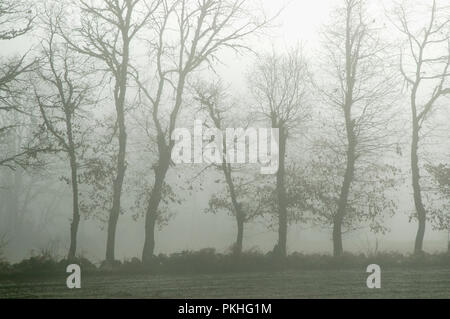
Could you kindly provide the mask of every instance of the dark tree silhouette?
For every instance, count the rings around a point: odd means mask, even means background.
[[[0,63],[0,113],[9,112],[25,111],[20,109],[20,105],[17,101],[23,95],[23,91],[20,87],[20,83],[25,73],[32,71],[35,61],[31,59],[28,62],[28,55],[26,54],[20,57],[14,57],[5,61],[1,58]],[[13,0],[2,0],[0,3],[0,41],[1,45],[6,45],[6,42],[22,36],[30,32],[34,20],[34,16],[30,8],[28,7],[26,2]],[[5,166],[12,168],[16,165],[25,165],[24,157],[35,154],[36,148],[27,147],[12,153],[2,147],[0,158],[0,166]],[[0,126],[0,139],[16,128],[19,123],[14,123]]]
[[[448,82],[450,78],[450,23],[448,6],[440,8],[434,0],[428,13],[429,15],[428,22],[417,28],[412,26],[409,9],[405,4],[397,8],[397,27],[404,36],[406,40],[405,48],[401,50],[400,69],[409,91],[412,126],[411,157],[412,184],[414,195],[414,201],[418,226],[414,249],[414,253],[419,254],[423,252],[423,246],[427,217],[427,211],[423,200],[421,180],[420,150],[420,144],[422,137],[422,129],[427,120],[438,105],[438,100],[445,96],[450,94],[450,86]]]
[[[326,27],[324,34],[324,44],[326,51],[326,62],[323,67],[330,82],[324,86],[318,87],[326,104],[337,110],[337,119],[342,122],[336,125],[337,138],[328,145],[335,151],[344,155],[341,186],[339,192],[337,208],[333,215],[333,252],[335,256],[340,256],[344,252],[342,240],[342,226],[349,209],[349,202],[355,177],[355,173],[359,164],[369,161],[371,156],[383,154],[390,145],[390,136],[389,123],[393,114],[391,105],[395,88],[393,77],[388,70],[387,46],[381,39],[379,33],[380,27],[376,20],[367,14],[367,1],[361,0],[342,0],[334,12],[334,22]]]
[[[80,26],[76,26],[72,32],[66,31],[70,26],[60,27],[61,34],[71,49],[103,63],[99,70],[103,70],[113,78],[113,93],[116,112],[116,120],[118,131],[118,149],[113,188],[112,205],[108,222],[106,253],[106,263],[112,263],[115,259],[115,250],[116,230],[121,208],[121,197],[126,168],[127,131],[126,126],[126,100],[130,73],[131,47],[138,34],[149,22],[162,1],[128,0],[82,1],[73,1],[80,9]]]
[[[158,159],[154,166],[154,184],[150,194],[145,220],[145,239],[142,257],[142,262],[147,263],[152,259],[155,245],[155,227],[159,212],[158,208],[161,200],[164,182],[171,163],[171,153],[175,144],[171,138],[183,105],[186,84],[190,75],[203,66],[212,66],[214,61],[218,59],[218,53],[223,49],[231,49],[237,51],[249,49],[245,41],[251,35],[268,25],[270,21],[263,16],[260,20],[249,9],[249,1],[237,0],[202,0],[198,1],[178,0],[164,0],[162,6],[155,19],[156,33],[153,38],[149,37],[149,43],[156,60],[155,90],[136,79],[146,100],[155,129]],[[169,103],[168,110],[164,99],[168,96],[174,96],[174,101]]]
[[[242,165],[230,163],[227,154],[229,148],[235,148],[234,139],[232,144],[228,145],[229,139],[222,134],[222,140],[210,142],[216,143],[217,149],[222,151],[222,164],[210,164],[221,170],[224,176],[228,196],[220,192],[213,195],[209,202],[208,212],[217,213],[221,210],[231,214],[235,218],[237,228],[236,239],[233,249],[233,253],[239,256],[243,249],[244,225],[262,214],[263,210],[262,198],[258,193],[258,187],[253,186],[258,183],[258,178],[256,174]],[[198,110],[206,115],[208,119],[206,126],[211,127],[221,132],[225,132],[227,128],[248,126],[246,119],[238,119],[236,105],[227,96],[226,91],[221,83],[215,83],[209,86],[204,83],[199,83],[196,87],[195,99],[200,103]],[[236,140],[242,136],[235,136]]]
[[[90,99],[93,93],[94,87],[86,81],[87,73],[83,70],[82,59],[71,51],[58,34],[56,21],[58,17],[53,15],[52,11],[47,11],[43,19],[45,27],[46,38],[41,42],[41,50],[42,58],[40,62],[40,66],[37,70],[37,77],[32,79],[35,97],[46,129],[54,139],[57,145],[55,148],[67,154],[67,158],[71,172],[69,181],[72,189],[72,199],[73,211],[70,232],[70,247],[68,253],[68,260],[74,260],[76,256],[78,225],[80,220],[79,185],[80,150],[83,146],[83,140],[88,130],[82,128],[82,121],[87,122],[88,114],[85,107],[93,103]]]
[[[289,137],[293,135],[296,128],[302,127],[310,115],[308,93],[308,86],[309,80],[307,63],[300,49],[298,48],[284,55],[274,53],[263,57],[257,62],[249,77],[250,86],[256,105],[256,112],[274,128],[279,129],[279,151],[278,170],[276,174],[276,188],[278,212],[278,240],[276,254],[282,258],[286,257],[287,251],[287,237],[288,221],[287,204],[288,200],[285,181],[286,175],[287,142]]]

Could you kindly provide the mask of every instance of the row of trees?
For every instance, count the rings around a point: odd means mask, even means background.
[[[363,0],[342,0],[332,15],[332,24],[324,27],[322,58],[315,64],[310,63],[300,46],[283,53],[260,54],[248,78],[249,107],[243,109],[222,82],[199,80],[221,63],[224,50],[252,54],[251,39],[265,34],[277,15],[268,17],[250,2],[243,0],[111,0],[47,1],[44,6],[32,10],[23,2],[0,0],[0,41],[5,42],[32,33],[39,37],[39,45],[24,56],[2,62],[0,74],[0,135],[2,152],[0,166],[15,170],[18,166],[35,170],[52,162],[64,163],[70,170],[63,178],[71,187],[73,210],[70,231],[69,259],[76,258],[78,230],[81,216],[101,216],[107,223],[106,262],[110,264],[115,260],[116,231],[120,215],[124,211],[123,194],[130,171],[138,171],[135,210],[144,217],[145,235],[142,256],[143,263],[151,261],[155,248],[155,227],[166,219],[165,211],[179,199],[167,179],[175,143],[171,136],[191,111],[205,118],[205,127],[222,130],[229,127],[261,124],[279,129],[279,167],[275,176],[261,176],[249,165],[223,163],[202,168],[201,174],[214,175],[210,170],[216,168],[222,176],[223,189],[210,198],[208,211],[230,213],[236,219],[237,237],[234,252],[242,253],[245,224],[260,216],[274,216],[273,224],[278,228],[278,241],[273,252],[283,259],[287,253],[288,223],[305,222],[332,228],[333,254],[338,257],[344,253],[342,234],[362,225],[376,232],[385,231],[384,217],[394,214],[397,209],[393,191],[400,181],[398,159],[402,154],[400,122],[404,121],[400,99],[408,92],[412,119],[410,167],[418,227],[414,253],[422,253],[426,221],[430,220],[441,230],[450,230],[448,207],[444,205],[426,210],[422,194],[425,186],[421,178],[420,147],[424,128],[450,92],[450,13],[435,0],[427,12],[429,20],[423,25],[413,24],[407,4],[395,6],[391,22],[399,31],[404,42],[399,51],[385,35],[386,23],[371,17],[369,3]],[[448,164],[427,165],[425,172],[434,179],[434,194],[440,194],[439,204],[448,201]],[[212,141],[224,150],[236,147],[224,141]],[[17,142],[18,127],[27,129],[21,142]],[[144,170],[144,163],[151,163],[151,168]]]

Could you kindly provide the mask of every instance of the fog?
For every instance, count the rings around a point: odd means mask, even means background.
[[[268,17],[278,15],[269,28],[246,43],[255,52],[224,50],[218,55],[221,63],[215,64],[214,70],[205,67],[195,74],[195,78],[220,79],[243,111],[249,110],[255,102],[251,100],[248,80],[258,56],[275,52],[284,52],[296,46],[301,46],[311,68],[314,79],[320,81],[324,76],[319,67],[322,60],[324,26],[331,23],[330,16],[337,1],[325,0],[310,1],[304,0],[279,1],[261,0],[261,6]],[[175,165],[168,171],[166,181],[182,199],[181,203],[170,203],[166,208],[172,217],[166,224],[156,228],[154,254],[214,248],[219,252],[229,252],[235,241],[237,229],[234,217],[226,213],[205,213],[211,196],[222,189],[214,180],[223,179],[222,171],[213,169],[204,171],[204,164]],[[8,209],[0,205],[1,220],[0,231],[7,239],[4,256],[10,261],[17,262],[43,249],[47,249],[64,258],[70,246],[70,223],[72,219],[72,198],[70,185],[61,180],[60,176],[69,176],[67,162],[64,157],[45,154],[41,157],[51,163],[37,173],[27,169],[34,177],[33,191],[37,194],[27,203],[20,226],[8,224]],[[410,155],[410,115],[408,91],[404,87],[394,104],[402,112],[397,120],[405,128],[398,138],[402,152],[394,161],[401,169],[398,186],[389,192],[390,198],[395,198],[397,204],[395,216],[386,217],[383,223],[389,230],[384,234],[375,234],[363,223],[354,230],[343,234],[344,251],[359,253],[367,253],[374,250],[412,253],[418,225],[416,219],[409,219],[415,211],[411,182]],[[130,208],[136,200],[134,183],[148,179],[152,181],[150,156],[140,156],[149,152],[144,146],[146,137],[137,124],[145,112],[127,116],[129,161],[122,193],[122,210],[117,225],[115,249],[115,258],[120,260],[141,257],[144,240],[144,216],[135,217],[136,212]],[[440,108],[431,115],[427,125],[429,132],[423,145],[423,162],[432,164],[447,163],[450,155],[450,116],[449,99],[445,97],[439,101]],[[333,254],[332,225],[322,226],[298,222],[289,224],[287,235],[287,254],[295,252]],[[77,253],[97,262],[104,260],[106,245],[108,212],[104,212],[101,217],[82,215],[78,230]],[[243,250],[272,251],[278,239],[277,229],[270,217],[261,217],[245,224]],[[44,32],[38,29],[31,34],[9,41],[0,41],[2,56],[6,57],[36,49],[40,42],[38,34]],[[385,0],[373,5],[369,11],[372,16],[382,19],[387,27],[388,41],[395,42],[402,36],[390,23],[392,1]],[[431,223],[427,223],[424,242],[424,250],[429,253],[447,250],[448,232],[434,230]],[[314,127],[292,137],[288,143],[287,157],[298,154],[313,158],[317,155],[313,152],[301,148],[308,143],[308,132],[315,132]],[[111,97],[94,109],[95,118],[101,121],[107,116],[115,115]],[[188,107],[195,103],[194,99],[186,98],[184,103],[189,105],[181,112],[177,127],[192,127],[192,112]],[[1,184],[4,189],[9,189],[13,171],[7,168],[1,168]],[[130,105],[135,99],[137,88],[135,84],[129,91],[126,99]],[[5,190],[0,194],[0,200],[5,203],[10,199],[11,193]],[[316,111],[322,103],[314,96],[311,105]],[[146,51],[145,44],[139,44],[142,52]],[[21,168],[17,168],[24,176],[28,176]],[[140,38],[145,38],[145,31],[140,34]],[[25,183],[29,183],[29,177],[24,177]],[[193,190],[187,191],[192,182]]]

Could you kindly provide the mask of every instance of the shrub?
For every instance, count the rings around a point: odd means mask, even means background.
[[[209,274],[214,273],[272,271],[292,270],[331,269],[364,268],[371,264],[378,264],[383,267],[450,267],[450,256],[446,253],[439,254],[405,255],[394,252],[379,253],[367,256],[363,254],[345,254],[338,258],[325,254],[306,254],[295,252],[282,261],[269,252],[265,254],[256,250],[247,251],[238,255],[231,253],[226,254],[218,253],[212,247],[196,251],[184,251],[168,255],[160,254],[154,257],[150,264],[143,264],[137,257],[121,262],[116,260],[113,264],[103,262],[99,269],[85,257],[78,257],[75,261],[62,260],[58,261],[54,256],[44,251],[39,255],[24,260],[12,266],[5,262],[0,262],[0,274],[20,276],[53,275],[65,274],[66,266],[70,263],[75,263],[80,265],[84,273],[123,274],[135,274],[139,273],[154,274]]]
[[[80,266],[84,273],[85,272],[93,272],[97,271],[97,266],[85,257],[81,256],[78,256],[78,257],[72,260],[62,259],[59,263],[60,266],[65,270],[69,264],[76,264]]]
[[[51,257],[47,255],[43,254],[44,255],[33,256],[27,259],[22,260],[20,263],[13,265],[13,270],[15,273],[35,275],[51,275],[59,273],[63,273],[65,270],[56,260]]]

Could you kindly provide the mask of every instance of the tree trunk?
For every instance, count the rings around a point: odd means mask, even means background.
[[[76,256],[77,240],[77,236],[80,218],[79,205],[78,180],[77,170],[77,166],[75,154],[72,151],[70,155],[71,178],[73,206],[73,212],[72,221],[70,229],[70,246],[68,256],[68,260],[74,260]]]
[[[337,212],[333,219],[333,256],[338,257],[344,253],[342,239],[342,225],[347,209],[349,195],[354,176],[356,157],[356,138],[354,130],[355,123],[351,115],[351,111],[353,103],[353,88],[354,82],[351,76],[351,60],[349,59],[350,53],[347,53],[347,82],[348,90],[346,94],[344,110],[345,123],[346,133],[348,145],[347,145],[346,168],[344,178],[339,197]]]
[[[157,137],[158,153],[159,155],[158,164],[155,168],[155,177],[154,186],[151,192],[148,206],[145,218],[145,236],[142,257],[142,262],[147,264],[151,261],[154,254],[155,242],[155,228],[158,215],[158,209],[162,196],[162,192],[165,179],[167,173],[170,165],[171,155],[172,149],[173,151],[174,142],[171,138],[173,132],[175,128],[177,116],[181,107],[186,75],[183,71],[179,76],[178,87],[177,85],[175,104],[170,116],[168,131],[169,142],[166,145],[166,132],[162,130],[158,117],[157,109],[153,108],[153,118],[158,132]]]
[[[76,148],[73,135],[72,124],[72,110],[70,110],[71,104],[65,108],[66,124],[66,129],[68,141],[68,151],[71,174],[72,197],[73,203],[73,212],[72,221],[70,229],[70,245],[68,255],[68,261],[74,260],[76,256],[77,242],[77,236],[80,218],[79,203],[78,178],[78,173],[76,154]]]
[[[347,170],[341,190],[340,196],[338,204],[338,210],[333,220],[333,235],[332,233],[333,241],[333,254],[336,258],[343,254],[342,229],[342,224],[345,214],[347,206],[348,200],[349,191],[351,183],[351,178],[349,177],[351,173],[349,170]]]
[[[162,193],[164,182],[169,167],[170,155],[166,149],[161,157],[158,165],[155,169],[155,179],[153,188],[150,195],[149,204],[147,208],[145,219],[145,235],[144,246],[142,256],[142,263],[148,264],[152,259],[154,254],[155,242],[155,228],[158,215],[158,208],[162,198]]]
[[[125,93],[123,88],[121,95],[122,102],[119,101],[117,107],[117,114],[119,130],[119,150],[117,160],[117,174],[113,184],[113,203],[109,218],[106,251],[106,262],[111,263],[115,261],[115,239],[117,224],[121,208],[121,199],[122,189],[126,168],[126,161],[125,163],[127,138],[125,122],[124,103]]]
[[[243,236],[245,216],[237,199],[237,195],[235,190],[235,186],[232,178],[231,171],[232,171],[230,163],[226,163],[226,159],[224,157],[222,165],[222,170],[224,174],[234,211],[235,216],[237,223],[237,238],[234,247],[233,251],[236,255],[240,255],[242,253],[243,243]],[[223,145],[224,149],[224,155],[226,152],[226,144],[224,141]]]
[[[342,185],[338,203],[338,209],[336,214],[333,220],[333,255],[336,257],[343,255],[342,230],[342,224],[346,213],[351,185],[354,176],[355,162],[355,146],[353,142],[350,142],[347,152],[347,164],[343,183]]]
[[[121,199],[122,187],[126,169],[125,162],[126,143],[126,139],[125,126],[123,121],[119,126],[121,127],[119,135],[119,154],[117,162],[117,175],[114,181],[113,190],[113,205],[111,210],[109,219],[108,224],[108,231],[106,253],[106,261],[110,263],[114,262],[115,258],[115,238],[118,219],[120,214],[121,204]]]
[[[344,253],[342,239],[342,225],[346,212],[348,204],[348,199],[352,182],[353,183],[356,158],[356,149],[355,122],[352,118],[352,107],[354,102],[353,97],[355,81],[354,77],[356,65],[353,61],[359,59],[358,55],[355,56],[352,49],[351,20],[353,7],[349,4],[347,7],[346,26],[346,42],[345,46],[346,58],[346,63],[345,78],[346,84],[345,99],[343,108],[347,141],[347,149],[346,168],[344,178],[339,197],[337,212],[333,219],[333,255],[336,257],[340,256]]]
[[[108,228],[106,248],[106,263],[112,263],[115,259],[115,240],[117,224],[121,209],[121,201],[122,189],[126,168],[126,157],[127,137],[125,121],[125,100],[127,88],[129,53],[129,45],[128,30],[123,33],[123,55],[120,72],[117,76],[114,92],[114,97],[117,116],[117,121],[119,132],[118,140],[119,144],[119,148],[117,160],[117,172],[113,187],[113,203],[110,214],[108,224]]]
[[[411,152],[411,159],[412,181],[415,208],[416,210],[418,222],[418,230],[416,236],[414,252],[415,254],[419,254],[423,252],[423,243],[425,231],[426,223],[426,211],[423,204],[420,183],[420,174],[418,154],[419,140],[419,127],[417,122],[414,118],[413,128]]]
[[[237,236],[235,245],[233,253],[237,256],[238,256],[242,254],[243,249],[243,245],[244,225],[244,220],[242,217],[236,216],[237,228]]]
[[[276,248],[276,253],[278,257],[283,258],[287,257],[287,208],[285,182],[285,167],[286,145],[287,137],[283,127],[281,127],[279,131],[280,136],[279,141],[279,168],[277,172],[276,179],[276,185],[278,208],[279,221],[278,236],[278,244]]]
[[[334,257],[338,257],[342,255],[343,253],[342,231],[342,219],[338,217],[338,213],[334,218],[333,223],[333,235],[332,233],[333,241],[333,255]]]

